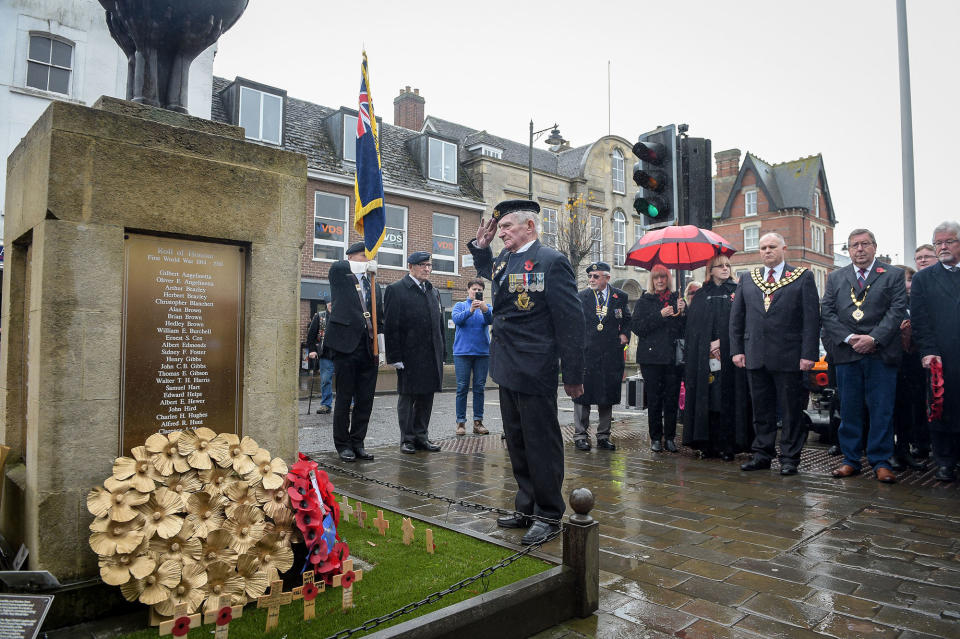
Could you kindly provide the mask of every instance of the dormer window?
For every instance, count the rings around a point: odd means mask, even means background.
[[[469,148],[468,150],[475,153],[479,153],[480,155],[497,159],[502,159],[503,153],[503,149],[485,144],[478,144]]]
[[[279,145],[282,139],[283,105],[283,98],[277,95],[258,90],[245,86],[240,86],[239,113],[238,124],[245,129],[245,137],[249,139]]]
[[[356,156],[357,124],[358,119],[356,115],[343,114],[343,160],[351,162],[356,162]]]
[[[429,153],[428,163],[429,171],[429,179],[455,184],[457,183],[457,147],[455,144],[435,138],[430,138],[428,151]]]

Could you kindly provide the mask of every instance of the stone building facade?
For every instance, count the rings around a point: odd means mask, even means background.
[[[715,206],[713,229],[734,245],[739,252],[731,258],[734,274],[738,276],[762,264],[757,247],[759,238],[770,232],[777,232],[784,236],[787,246],[786,259],[790,264],[808,267],[813,273],[818,289],[822,293],[828,273],[835,269],[834,246],[835,211],[831,199],[822,156],[817,155],[778,164],[769,164],[749,153],[740,166],[740,149],[731,149],[715,153],[717,171],[714,181]]]

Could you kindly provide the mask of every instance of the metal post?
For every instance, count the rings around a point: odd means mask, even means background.
[[[572,491],[569,501],[575,512],[569,519],[563,533],[563,567],[572,573],[574,596],[573,614],[581,618],[588,617],[599,608],[599,525],[589,514],[595,503],[592,493],[587,488],[579,488]]]
[[[528,160],[528,200],[533,200],[533,185],[532,164],[532,160],[534,136],[534,124],[532,119],[530,120],[529,129],[530,133],[529,137]]]
[[[908,40],[907,31],[906,0],[897,0],[896,6],[897,12],[900,92],[903,199],[903,218],[904,264],[912,260],[916,245],[916,222],[912,119]]]

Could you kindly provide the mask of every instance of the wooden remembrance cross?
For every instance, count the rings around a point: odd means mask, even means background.
[[[231,621],[242,616],[243,609],[242,605],[230,606],[232,599],[231,595],[221,595],[218,599],[216,605],[204,613],[203,622],[205,624],[216,623],[214,639],[227,639]]]
[[[353,583],[362,580],[363,572],[362,570],[353,571],[353,559],[347,559],[342,564],[342,573],[333,577],[333,587],[343,587],[342,609],[345,611],[354,607],[353,596]]]
[[[354,510],[352,506],[350,506],[349,500],[346,495],[342,495],[342,501],[340,504],[340,509],[341,515],[344,521],[349,521],[350,516]]]
[[[267,613],[265,633],[277,627],[280,607],[291,603],[292,599],[292,592],[282,592],[283,582],[278,580],[270,583],[269,594],[258,598],[257,603],[257,608],[267,608]]]
[[[173,634],[174,630],[177,629],[177,636],[185,636],[191,627],[195,625],[199,625],[201,615],[198,612],[191,615],[186,614],[188,609],[186,603],[180,603],[175,606],[174,614],[171,619],[163,622],[159,625],[159,636],[164,636]]]
[[[318,589],[315,580],[315,574],[313,570],[302,573],[303,585],[292,590],[293,600],[303,599],[304,620],[315,619],[315,599],[318,593],[325,591],[325,584],[321,579]]]
[[[373,524],[379,531],[381,536],[386,536],[386,531],[389,527],[390,523],[388,520],[384,519],[382,510],[378,510],[376,520],[375,518]]]

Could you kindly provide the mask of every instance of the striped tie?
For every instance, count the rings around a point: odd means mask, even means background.
[[[864,288],[866,277],[866,273],[865,269],[860,268],[858,275],[858,284],[860,289]]]

